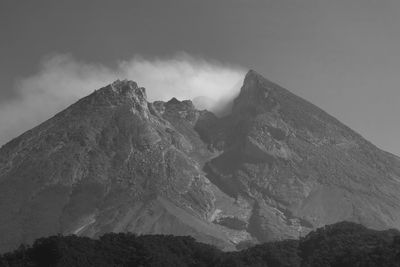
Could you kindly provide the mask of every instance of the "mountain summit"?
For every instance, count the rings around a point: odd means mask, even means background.
[[[234,101],[232,112],[227,116],[219,118],[210,112],[197,110],[191,101],[180,101],[174,98],[167,102],[148,103],[145,90],[132,81],[117,81],[92,93],[45,122],[4,145],[0,150],[0,250],[5,251],[40,237],[58,233],[96,237],[108,232],[133,232],[141,234],[160,234],[191,235],[201,241],[210,243],[225,249],[232,249],[243,244],[298,237],[319,226],[345,220],[357,222],[376,229],[400,228],[400,158],[379,149],[343,124],[317,107],[264,78],[254,71],[249,71],[245,78],[240,94]]]

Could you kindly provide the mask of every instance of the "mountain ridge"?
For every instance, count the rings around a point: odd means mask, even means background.
[[[132,81],[118,80],[88,95],[47,121],[7,143],[0,150],[0,234],[5,236],[0,242],[0,250],[9,250],[23,242],[28,243],[39,237],[59,233],[96,237],[108,232],[132,232],[142,234],[161,234],[192,235],[197,239],[230,251],[242,243],[253,243],[299,237],[318,227],[344,220],[354,221],[376,229],[400,228],[400,159],[382,151],[345,125],[316,106],[250,70],[228,116],[218,117],[206,110],[197,110],[191,100],[147,101],[146,90]]]

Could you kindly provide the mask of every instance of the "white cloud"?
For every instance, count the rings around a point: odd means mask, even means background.
[[[44,121],[74,102],[95,90],[104,86],[117,79],[128,79],[136,81],[139,86],[145,87],[149,101],[162,100],[167,100],[173,97],[180,99],[191,99],[200,96],[211,101],[206,106],[218,112],[222,106],[231,101],[238,92],[245,73],[242,68],[190,56],[182,53],[172,58],[166,59],[145,59],[137,56],[130,60],[119,62],[114,69],[97,64],[82,62],[69,55],[54,55],[46,57],[40,65],[40,69],[36,74],[19,80],[15,86],[20,97],[1,104],[0,109],[0,145]]]

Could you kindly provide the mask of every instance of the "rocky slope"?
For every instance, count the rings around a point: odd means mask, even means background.
[[[313,105],[265,79],[251,70],[246,76],[240,94],[235,101],[230,115],[220,118],[209,112],[196,110],[191,101],[147,102],[145,90],[132,81],[117,81],[82,99],[54,117],[3,146],[0,152],[0,251],[11,250],[22,242],[30,242],[36,238],[57,233],[74,234],[96,237],[107,232],[132,232],[146,234],[156,233],[194,236],[198,240],[216,245],[225,249],[233,249],[239,244],[298,237],[321,225],[347,220],[361,223],[369,227],[380,229],[391,227],[400,228],[400,160],[395,156],[380,150],[332,117]]]

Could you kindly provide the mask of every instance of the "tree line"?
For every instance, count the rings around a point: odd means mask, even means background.
[[[51,266],[64,267],[76,266],[83,267],[89,266],[104,267],[108,266],[179,267],[236,267],[249,266],[256,267],[260,266],[281,267],[355,267],[359,266],[378,267],[400,267],[400,232],[395,230],[379,231],[372,230],[358,224],[347,222],[342,222],[336,224],[323,227],[312,232],[299,240],[288,240],[266,243],[254,246],[244,250],[232,252],[224,252],[212,246],[198,242],[193,237],[183,236],[161,235],[144,235],[140,236],[130,233],[108,233],[97,239],[75,236],[54,236],[38,239],[31,245],[22,245],[14,251],[0,256],[0,267],[24,266],[41,267]]]

